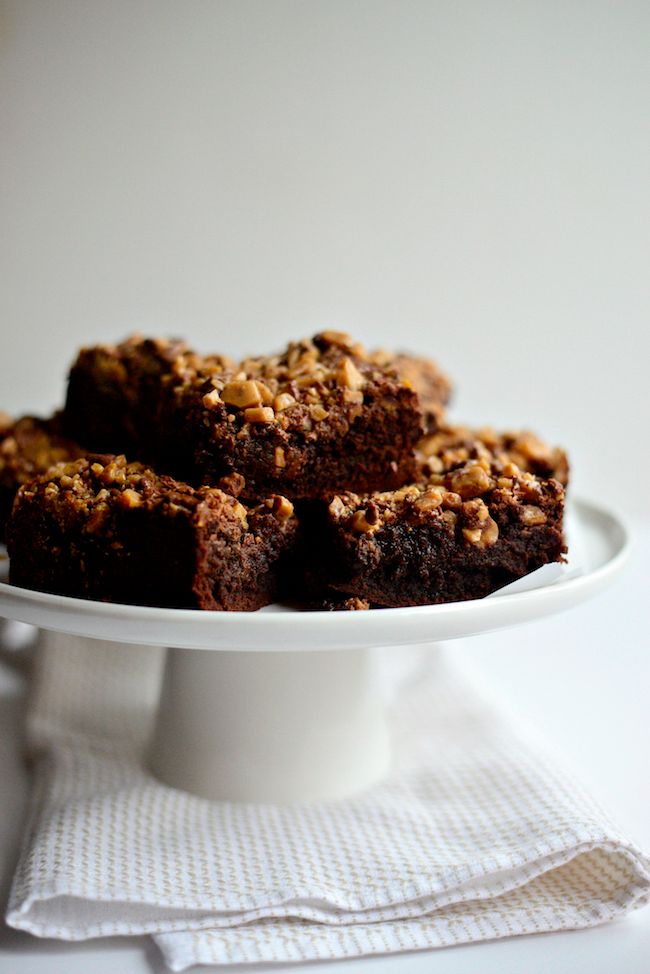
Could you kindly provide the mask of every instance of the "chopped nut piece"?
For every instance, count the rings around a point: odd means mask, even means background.
[[[359,391],[365,386],[366,380],[350,358],[346,357],[341,360],[336,371],[336,376],[337,384],[352,391]]]
[[[274,463],[276,467],[280,468],[284,468],[286,465],[286,460],[284,448],[280,446],[276,446],[274,453]]]
[[[224,402],[241,409],[246,409],[249,407],[259,406],[262,402],[262,398],[257,381],[244,379],[227,383],[222,390],[221,397]]]
[[[346,508],[345,504],[341,497],[337,495],[332,500],[329,505],[329,512],[334,518],[339,519],[345,514]]]
[[[493,520],[485,503],[480,499],[474,499],[463,503],[461,511],[466,523],[462,530],[463,535],[468,542],[480,548],[484,548],[492,545],[498,540],[499,532],[497,523]]]
[[[272,505],[271,509],[274,516],[281,521],[285,521],[292,517],[294,510],[293,504],[285,497],[281,495],[275,495],[272,499]]]
[[[223,401],[219,392],[217,389],[213,389],[204,395],[202,401],[204,406],[209,409],[215,408],[219,404]]]
[[[528,431],[524,431],[518,437],[515,433],[513,437],[515,441],[514,445],[519,452],[528,460],[549,461],[552,459],[552,451],[550,447],[542,441],[534,434]]]
[[[219,488],[235,497],[239,497],[245,486],[245,479],[240,473],[232,472],[232,473],[225,475],[219,479],[218,486]]]
[[[463,533],[467,540],[479,547],[484,548],[495,544],[498,539],[499,533],[498,526],[492,518],[488,517],[488,519],[482,527],[477,529],[470,529],[464,528]]]
[[[459,494],[463,500],[468,500],[483,494],[493,486],[493,482],[480,460],[475,462],[470,461],[462,467],[451,472],[449,476],[449,482],[453,492]]]
[[[442,499],[443,507],[448,510],[456,510],[460,509],[462,503],[462,499],[460,495],[454,492],[447,491],[444,494]]]
[[[273,423],[275,416],[274,412],[271,407],[267,407],[257,406],[258,407],[246,408],[244,411],[244,417],[247,423],[257,423],[264,424]]]
[[[130,488],[126,488],[120,495],[120,502],[124,508],[134,508],[142,505],[142,497],[138,492]]]
[[[274,398],[273,403],[274,412],[281,412],[293,406],[297,401],[293,395],[286,393],[281,393]]]
[[[233,512],[240,521],[241,521],[244,528],[248,528],[248,511],[239,501],[235,500],[232,507]]]
[[[309,407],[311,417],[314,421],[319,422],[325,419],[328,414],[327,410],[320,405],[314,404]]]
[[[295,376],[305,371],[313,370],[318,361],[318,351],[314,348],[306,347],[301,342],[290,346],[287,356],[287,364],[291,375]]]
[[[480,528],[472,529],[467,528],[463,528],[462,532],[467,541],[477,546],[479,546],[482,536],[482,532]]]
[[[480,524],[484,522],[489,518],[489,512],[487,506],[483,503],[475,510],[475,515]]]
[[[440,457],[432,456],[426,459],[427,467],[430,473],[440,473],[443,471],[444,467],[442,459]]]
[[[316,384],[320,381],[320,373],[315,372],[300,376],[295,379],[295,383],[298,388],[307,390],[308,392],[312,390]]]
[[[440,487],[431,487],[422,493],[414,502],[414,507],[419,511],[424,512],[437,509],[442,505],[443,497],[445,493],[444,489]]]
[[[366,515],[366,511],[356,511],[352,517],[351,524],[352,530],[356,533],[370,533],[378,529],[379,524],[377,520],[373,521],[369,520]]]
[[[105,466],[100,477],[103,483],[108,485],[113,484],[123,484],[126,479],[126,473],[124,467],[124,463],[119,463],[118,460],[114,460]]]
[[[360,407],[363,403],[363,392],[359,390],[349,389],[344,389],[344,398],[345,402],[356,405]],[[359,410],[357,414],[360,414],[360,410]]]
[[[454,529],[456,525],[458,517],[457,513],[451,509],[443,510],[441,517],[447,523]]]
[[[530,475],[524,475],[524,479],[520,482],[519,486],[520,494],[527,500],[538,503],[542,495],[542,489],[540,483],[532,478],[528,479]]]
[[[257,380],[255,384],[256,384],[262,404],[269,407],[273,402],[274,397],[272,392],[264,382]]]
[[[322,340],[325,344],[336,345],[347,349],[354,347],[355,343],[349,334],[345,332],[334,330],[326,330],[316,335],[316,340]]]
[[[534,526],[545,524],[547,520],[547,516],[538,506],[528,505],[522,508],[521,513],[521,519],[524,524]]]

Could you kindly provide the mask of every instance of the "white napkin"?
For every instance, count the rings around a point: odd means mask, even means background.
[[[393,650],[386,659],[401,668],[391,713],[395,745],[394,767],[387,781],[346,801],[285,806],[208,802],[158,784],[143,768],[142,760],[159,686],[162,656],[158,650],[48,636],[35,671],[27,734],[35,759],[31,812],[8,909],[7,923],[37,935],[75,940],[105,935],[151,933],[173,971],[196,964],[307,961],[430,948],[521,934],[584,927],[612,919],[646,902],[650,894],[650,864],[572,779],[454,667],[440,653]]]

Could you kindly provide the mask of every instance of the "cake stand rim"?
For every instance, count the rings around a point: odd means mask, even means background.
[[[612,508],[584,498],[571,498],[569,507],[583,528],[608,549],[606,558],[582,574],[523,592],[504,594],[494,598],[431,605],[359,611],[299,611],[277,607],[256,612],[208,612],[201,610],[166,608],[109,603],[39,592],[0,582],[0,615],[52,630],[123,643],[172,646],[191,650],[218,651],[309,651],[313,649],[352,649],[443,641],[506,628],[559,613],[596,595],[620,574],[630,555],[631,535],[624,518]]]

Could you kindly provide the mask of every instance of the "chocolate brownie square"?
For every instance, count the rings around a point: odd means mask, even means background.
[[[303,341],[292,343],[280,355],[251,358],[241,363],[238,372],[232,375],[200,374],[178,391],[179,411],[186,416],[185,440],[196,442],[195,467],[203,483],[215,482],[223,474],[235,471],[245,476],[247,496],[256,497],[276,491],[298,500],[311,499],[342,489],[362,490],[397,487],[413,477],[415,469],[414,447],[423,432],[422,412],[416,392],[391,369],[373,363],[361,347],[341,332],[325,332]]]
[[[274,600],[292,574],[290,563],[298,525],[291,502],[276,495],[255,506],[244,506],[236,497],[217,488],[193,488],[138,463],[128,463],[123,456],[95,456],[59,465],[20,488],[7,529],[11,582],[19,586],[81,598],[155,606],[252,611]]]
[[[326,510],[319,554],[320,576],[332,589],[379,606],[408,606],[480,598],[549,562],[561,561],[566,550],[563,533],[564,488],[557,480],[539,478],[506,461],[482,458],[468,461],[397,490],[362,494],[347,492],[334,497]]]

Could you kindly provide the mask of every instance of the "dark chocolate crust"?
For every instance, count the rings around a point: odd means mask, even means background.
[[[285,498],[273,497],[254,507],[244,507],[236,498],[217,488],[192,488],[137,463],[127,463],[123,456],[97,456],[62,464],[21,488],[6,530],[12,584],[81,598],[157,606],[250,611],[276,600],[291,572],[289,559],[298,525],[292,506]]]
[[[59,414],[45,420],[28,415],[14,420],[6,416],[0,422],[0,540],[4,539],[5,525],[11,511],[16,493],[20,486],[57,463],[81,456],[83,452],[79,446],[68,438],[62,435]]]
[[[404,606],[458,601],[479,598],[549,562],[561,560],[566,549],[562,530],[564,487],[554,479],[539,479],[511,464],[473,460],[441,474],[433,475],[429,482],[414,484],[395,491],[361,495],[348,493],[335,497],[329,505],[323,530],[321,577],[335,590],[381,606]]]

